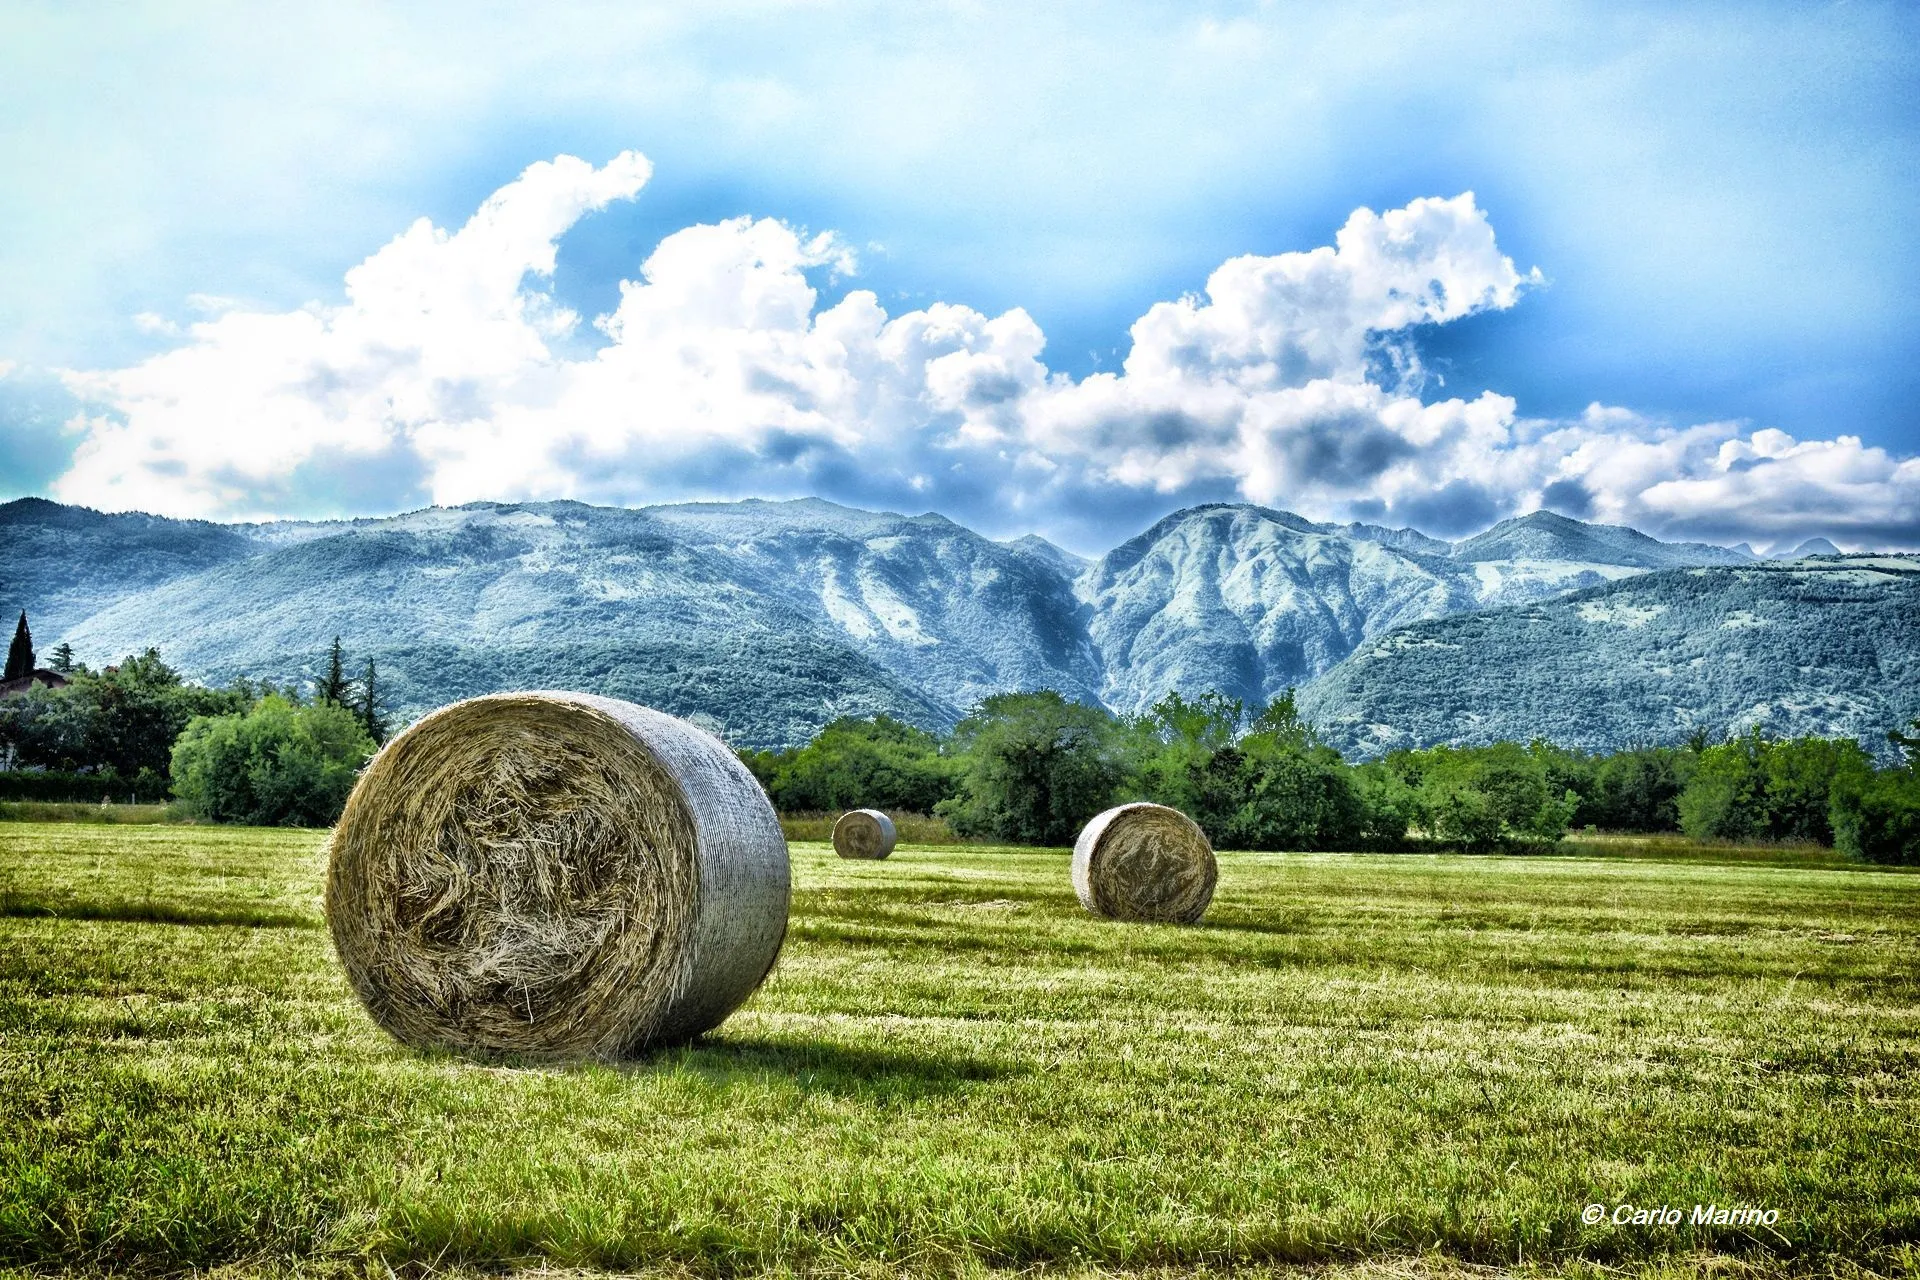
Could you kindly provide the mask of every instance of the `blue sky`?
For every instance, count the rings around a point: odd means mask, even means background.
[[[372,513],[432,500],[567,496],[622,502],[809,492],[872,505],[931,506],[1006,534],[1034,529],[1095,550],[1182,501],[1237,495],[1326,517],[1420,518],[1445,534],[1573,492],[1573,514],[1761,546],[1820,532],[1845,545],[1920,545],[1920,383],[1913,175],[1920,172],[1916,10],[1902,5],[787,5],[553,5],[534,15],[464,5],[291,7],[14,5],[0,16],[0,107],[9,119],[0,215],[0,491],[219,517]],[[600,171],[628,150],[645,154],[652,176],[555,224],[552,274],[531,253],[527,292],[577,324],[537,327],[548,353],[506,383],[464,374],[460,400],[372,424],[335,400],[314,416],[258,384],[241,404],[230,388],[268,359],[337,381],[371,377],[343,312],[320,337],[281,334],[268,357],[237,323],[209,336],[191,325],[351,307],[343,278],[422,217],[451,233],[533,165],[569,155]],[[621,413],[664,367],[636,356],[624,394],[570,391],[529,413],[530,388],[578,376],[609,338],[593,325],[674,233],[745,217],[787,228],[797,251],[746,236],[767,279],[806,279],[814,318],[866,289],[889,321],[949,303],[986,322],[1018,309],[1045,342],[1036,364],[1020,338],[963,323],[942,339],[1025,386],[1018,412],[919,381],[876,409],[877,384],[768,403],[765,388],[824,368],[794,345],[733,336],[798,367],[673,370],[685,406],[600,429],[577,416]],[[1485,303],[1372,330],[1369,353],[1276,381],[1240,363],[1249,341],[1202,292],[1221,264],[1330,247],[1356,210],[1389,211],[1471,193],[1447,235],[1486,226],[1516,274]],[[1211,356],[1168,381],[1123,373],[1136,320],[1196,292]],[[225,412],[287,440],[224,466],[232,426],[180,443]],[[1331,332],[1354,317],[1257,315],[1247,333]],[[1381,432],[1399,433],[1372,471],[1316,462]],[[716,241],[685,278],[696,295],[734,278]],[[708,333],[684,314],[647,330],[659,344]],[[484,462],[485,441],[502,456],[541,452],[537,476]],[[1409,406],[1480,405],[1481,420],[1430,413],[1415,427]]]

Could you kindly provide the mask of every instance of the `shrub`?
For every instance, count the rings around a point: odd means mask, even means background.
[[[1833,788],[1830,803],[1830,818],[1836,848],[1851,857],[1882,864],[1920,865],[1920,772],[1907,768],[1882,770],[1866,778],[1850,777]]]
[[[146,769],[135,777],[130,780],[110,771],[87,773],[48,771],[25,771],[0,773],[0,802],[76,803],[152,803],[167,800],[170,789],[165,778]]]
[[[256,825],[325,826],[337,820],[358,771],[375,749],[352,711],[330,703],[298,707],[278,696],[263,697],[246,714],[196,717],[189,722],[172,749],[173,790],[191,814],[218,822]]]

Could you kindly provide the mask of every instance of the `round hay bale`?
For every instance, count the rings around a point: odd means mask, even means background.
[[[623,701],[563,691],[477,697],[434,711],[386,745],[359,780],[330,841],[325,914],[350,983],[377,1023],[409,1045],[550,1058],[612,1058],[691,1038],[717,1025],[750,995],[770,971],[785,937],[790,893],[788,851],[776,815],[754,778],[721,742],[682,720]]]
[[[832,829],[832,843],[837,854],[844,859],[883,860],[893,851],[897,838],[895,826],[886,813],[870,809],[855,809],[842,814]]]
[[[1198,922],[1211,902],[1217,879],[1217,862],[1204,832],[1187,815],[1166,806],[1144,802],[1121,805],[1103,812],[1087,823],[1073,846],[1072,878],[1079,901],[1090,912],[1115,919],[1180,923]]]

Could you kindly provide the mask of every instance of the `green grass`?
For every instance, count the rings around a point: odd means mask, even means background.
[[[173,805],[161,804],[109,803],[105,804],[61,801],[0,801],[0,822],[69,822],[119,824],[147,824],[190,820]]]
[[[890,816],[895,825],[897,838],[901,844],[940,845],[967,843],[954,833],[943,818],[907,812],[892,812]],[[780,820],[784,834],[789,841],[808,842],[831,842],[833,826],[841,814],[804,811],[780,814]]]
[[[1854,860],[1832,848],[1805,841],[1739,843],[1725,840],[1697,839],[1677,833],[1594,832],[1590,829],[1571,833],[1544,856],[1596,857],[1662,861],[1715,862],[1736,865],[1764,864],[1809,869],[1871,869],[1870,864]]]
[[[751,1003],[703,1043],[621,1067],[521,1068],[411,1053],[370,1025],[339,976],[319,914],[320,834],[202,828],[0,826],[0,1242],[2,1267],[183,1273],[198,1268],[368,1273],[580,1267],[690,1274],[1256,1271],[1302,1264],[1334,1274],[1418,1276],[1495,1268],[1554,1274],[1920,1275],[1920,877],[1883,871],[1699,860],[1225,854],[1215,906],[1201,927],[1128,926],[1088,918],[1073,900],[1061,851],[908,848],[884,863],[842,863],[820,845],[796,846],[793,929],[777,972]],[[1776,1228],[1583,1226],[1582,1205],[1740,1204],[1780,1210]]]

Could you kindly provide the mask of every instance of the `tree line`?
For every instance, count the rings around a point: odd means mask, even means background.
[[[1812,840],[1874,861],[1920,863],[1920,721],[1888,735],[1906,762],[1886,769],[1851,739],[1770,739],[1756,729],[1715,744],[1699,733],[1688,743],[1594,754],[1537,742],[1395,751],[1378,760],[1350,764],[1301,719],[1291,693],[1255,709],[1222,694],[1168,695],[1140,716],[1119,716],[1048,691],[988,696],[949,733],[938,734],[886,717],[834,720],[801,748],[739,753],[783,813],[869,807],[937,815],[959,835],[1035,845],[1067,845],[1093,814],[1126,800],[1154,800],[1191,814],[1218,847],[1263,850],[1523,849],[1550,845],[1575,827],[1741,840]],[[216,689],[187,682],[152,649],[97,672],[57,650],[52,665],[69,683],[0,698],[0,799],[175,798],[190,812],[216,821],[324,826],[336,819],[355,778],[389,730],[377,670],[370,659],[353,678],[337,636],[307,689],[240,678]],[[24,615],[8,657],[8,672],[37,669]]]
[[[75,660],[65,644],[55,651],[49,668],[66,679],[63,687],[36,686],[0,701],[0,799],[177,799],[188,812],[211,820],[262,825],[327,825],[336,818],[361,767],[388,733],[388,722],[376,665],[369,659],[356,679],[347,677],[344,650],[337,636],[309,689],[242,678],[216,688],[188,682],[152,648],[97,671]],[[9,653],[8,672],[38,669],[24,614]]]
[[[1769,739],[1756,729],[1716,744],[1700,733],[1687,743],[1590,754],[1539,742],[1394,751],[1377,760],[1350,765],[1300,718],[1291,693],[1257,710],[1218,694],[1168,695],[1143,715],[1126,718],[1045,692],[994,695],[943,737],[885,717],[836,720],[800,749],[740,753],[781,811],[830,811],[859,806],[937,814],[960,835],[1043,845],[1068,844],[1089,817],[1117,802],[1149,800],[1177,807],[1197,820],[1217,847],[1272,850],[1454,848],[1481,851],[1549,846],[1575,827],[1736,840],[1812,840],[1875,862],[1920,862],[1920,721],[1888,737],[1905,752],[1905,764],[1883,769],[1852,739]]]

